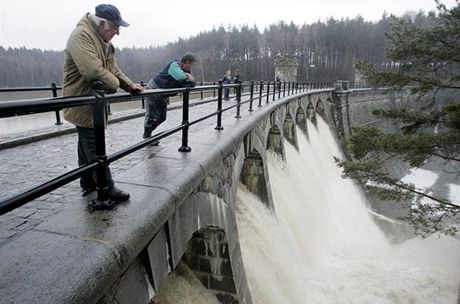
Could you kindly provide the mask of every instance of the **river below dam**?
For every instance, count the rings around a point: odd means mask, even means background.
[[[359,187],[349,180],[342,179],[340,170],[334,163],[333,157],[342,155],[327,125],[320,118],[316,126],[308,121],[308,139],[298,128],[299,151],[285,141],[286,161],[282,161],[276,154],[268,153],[268,166],[275,211],[269,209],[256,197],[240,186],[237,205],[237,219],[240,242],[246,274],[253,302],[263,304],[297,303],[326,304],[457,304],[460,279],[460,241],[452,237],[433,235],[427,238],[413,237],[399,243],[393,243],[375,222],[369,206]],[[219,303],[188,271],[170,276],[155,303]]]

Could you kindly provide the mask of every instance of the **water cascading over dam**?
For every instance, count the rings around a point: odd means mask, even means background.
[[[328,127],[322,119],[318,117],[317,126],[308,121],[308,137],[297,128],[299,151],[285,141],[286,157],[285,161],[275,154],[269,152],[268,165],[271,187],[273,194],[274,210],[270,210],[255,196],[241,186],[238,193],[237,217],[238,229],[244,265],[252,298],[254,303],[354,303],[425,303],[456,304],[460,277],[460,240],[444,236],[432,236],[425,239],[413,238],[397,244],[392,244],[374,221],[362,191],[352,181],[342,179],[340,170],[335,165],[333,156],[341,157],[341,153]],[[168,291],[163,289],[161,297],[155,303],[196,303],[217,303],[211,294],[199,289],[199,284],[185,269],[182,274],[174,275],[168,282]],[[179,288],[182,296],[176,296]]]

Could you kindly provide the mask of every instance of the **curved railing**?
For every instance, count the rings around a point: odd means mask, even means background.
[[[77,179],[88,173],[96,171],[97,183],[97,199],[91,203],[93,207],[103,209],[110,206],[107,196],[106,168],[111,163],[142,148],[178,132],[182,131],[182,139],[179,151],[188,153],[191,149],[188,144],[188,130],[190,126],[215,116],[217,117],[216,130],[222,130],[222,113],[236,108],[236,118],[241,117],[240,108],[242,104],[249,103],[249,111],[253,111],[254,101],[261,107],[264,99],[267,103],[286,96],[314,90],[333,90],[335,85],[331,82],[285,82],[253,81],[224,85],[220,81],[216,84],[205,84],[195,87],[188,87],[173,89],[163,89],[147,90],[140,94],[121,93],[106,95],[102,89],[102,85],[99,81],[93,84],[92,96],[66,97],[60,97],[7,101],[0,102],[0,118],[54,111],[58,112],[64,108],[86,105],[92,105],[93,109],[96,146],[95,161],[79,167],[37,186],[12,196],[0,202],[0,215],[4,214]],[[108,103],[118,103],[142,99],[146,97],[165,93],[182,95],[182,121],[179,125],[167,130],[158,133],[136,144],[108,156],[106,154],[104,117],[106,109]],[[189,121],[189,106],[190,94],[202,93],[212,91],[217,95],[217,109],[193,121]],[[236,104],[223,108],[222,103],[223,89],[235,88],[236,94]],[[37,91],[37,88],[11,88],[7,89],[0,89],[0,92],[10,91]],[[59,88],[53,84],[51,88],[38,88],[38,90],[53,90],[53,95],[57,96],[56,92]],[[245,102],[241,101],[242,92],[245,87],[249,97]]]

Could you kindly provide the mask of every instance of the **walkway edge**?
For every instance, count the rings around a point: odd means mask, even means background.
[[[60,130],[50,131],[8,140],[0,141],[0,150],[11,148],[40,141],[43,140],[60,136],[69,134],[76,133],[76,128],[72,125],[64,126],[64,129]],[[121,113],[118,117],[109,118],[108,124],[118,123],[119,122],[136,118],[143,117],[146,113],[142,110],[138,110],[134,113],[125,114],[128,112],[133,112],[133,110],[127,110],[129,111],[118,112]],[[193,101],[190,104],[191,107],[203,104],[214,102],[217,99],[213,98],[212,99],[208,99]],[[182,108],[182,105],[168,106],[168,111],[177,109]],[[139,126],[139,130],[141,130],[143,126]]]

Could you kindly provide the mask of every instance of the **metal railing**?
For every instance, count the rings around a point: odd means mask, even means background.
[[[278,92],[278,99],[298,93],[321,89],[333,90],[335,84],[327,82],[318,83],[314,82],[286,82],[254,81],[224,85],[220,80],[217,84],[171,89],[161,89],[147,90],[140,94],[120,93],[106,95],[102,89],[102,83],[98,82],[93,85],[92,96],[62,97],[6,101],[0,103],[0,118],[53,111],[58,111],[64,108],[86,105],[91,105],[93,109],[96,151],[94,161],[77,168],[30,189],[10,197],[0,202],[0,215],[4,214],[77,179],[86,174],[96,171],[97,189],[97,197],[91,204],[95,206],[107,206],[107,167],[111,163],[175,133],[182,131],[181,145],[178,150],[185,153],[190,151],[188,136],[189,127],[214,116],[218,117],[215,130],[223,130],[222,123],[222,113],[236,108],[235,118],[241,118],[241,105],[249,103],[249,111],[253,111],[253,103],[256,99],[255,92],[258,92],[258,106],[262,107],[262,99],[266,97],[266,103],[270,102],[270,96],[275,101]],[[107,103],[118,103],[141,99],[158,94],[182,94],[182,122],[176,126],[158,133],[129,147],[108,156],[106,154],[105,131],[104,119]],[[193,121],[189,121],[189,101],[191,93],[201,93],[210,91],[217,92],[217,106],[216,110]],[[222,101],[224,88],[234,88],[236,92],[236,104],[223,108]],[[248,99],[242,103],[241,97],[244,86],[249,88]],[[61,89],[55,86],[51,89]],[[15,88],[17,92],[20,88]]]
[[[53,82],[50,87],[18,87],[4,88],[0,88],[0,93],[5,92],[27,92],[34,91],[32,92],[45,91],[51,91],[53,97],[58,97],[57,91],[62,89],[62,87],[57,87],[55,83]],[[62,123],[60,116],[60,110],[56,110],[55,113],[56,120],[55,125],[61,125]]]

